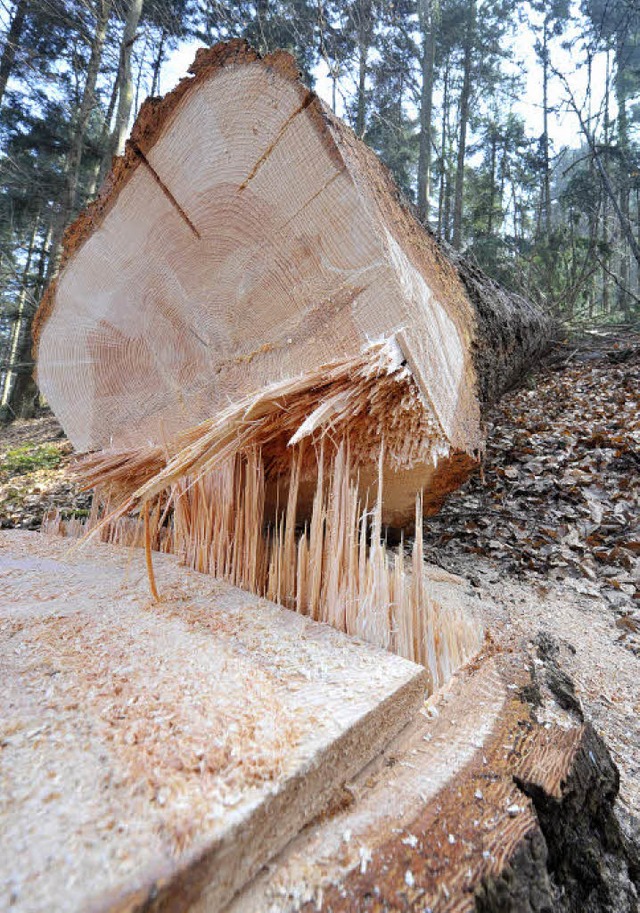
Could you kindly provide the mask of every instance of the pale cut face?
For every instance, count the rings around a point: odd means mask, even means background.
[[[440,486],[433,479],[452,453],[474,454],[481,437],[474,373],[470,356],[469,304],[456,273],[443,259],[434,242],[396,200],[394,186],[373,155],[301,85],[286,54],[261,60],[250,53],[204,69],[196,62],[194,78],[166,98],[149,142],[142,112],[122,168],[117,167],[96,211],[87,217],[50,296],[38,346],[38,380],[43,391],[77,450],[141,447],[172,441],[179,433],[217,415],[232,402],[345,357],[357,357],[375,340],[395,338],[409,366],[437,438],[425,447],[424,458],[389,481],[406,495],[400,513],[410,513],[415,490]]]

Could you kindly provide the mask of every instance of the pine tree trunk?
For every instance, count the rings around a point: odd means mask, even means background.
[[[16,307],[16,316],[13,323],[6,370],[0,401],[0,415],[3,419],[12,418],[20,413],[20,399],[17,380],[28,368],[23,362],[25,355],[29,355],[30,347],[29,323],[27,312],[28,289],[31,266],[39,225],[39,215],[35,218],[24,267],[21,279],[21,285]]]
[[[97,190],[99,181],[104,178],[103,169],[107,154],[106,152],[107,146],[110,140],[110,131],[116,104],[118,97],[119,85],[118,81],[119,77],[119,73],[116,74],[112,87],[108,106],[105,114],[97,149],[102,150],[101,156],[94,164],[88,186],[87,196],[90,201],[94,198]]]
[[[447,56],[444,67],[443,82],[443,96],[440,143],[441,141],[441,164],[439,186],[438,213],[438,223],[437,232],[438,238],[447,238],[447,221],[445,215],[445,197],[446,191],[448,162],[447,147],[447,121],[449,106],[449,60]]]
[[[627,108],[627,80],[625,58],[626,48],[625,44],[626,34],[619,33],[617,37],[616,58],[617,71],[615,83],[618,112],[617,117],[619,161],[619,207],[624,223],[630,227],[629,144]],[[621,231],[619,262],[618,270],[620,283],[617,289],[617,301],[619,309],[624,314],[625,319],[629,319],[630,296],[628,291],[630,287],[630,261],[629,242]]]
[[[156,55],[154,61],[152,83],[150,95],[154,96],[158,94],[160,85],[160,73],[163,60],[164,50],[164,46],[166,38],[166,34],[163,27],[161,34]]]
[[[471,92],[471,81],[473,50],[473,43],[475,31],[476,1],[472,0],[469,6],[464,51],[463,74],[463,81],[460,99],[460,114],[459,137],[455,185],[452,242],[454,249],[459,250],[462,245],[462,231],[464,184],[464,172],[466,153],[466,144]]]
[[[366,129],[366,82],[368,70],[368,60],[371,38],[371,0],[358,0],[358,24],[357,28],[358,38],[358,81],[356,127],[356,133],[360,139],[364,136]]]
[[[12,71],[15,59],[16,51],[19,45],[28,7],[28,0],[18,0],[7,35],[0,60],[0,105],[2,104],[7,84]]]
[[[541,209],[543,219],[545,235],[548,243],[551,233],[551,176],[548,121],[549,115],[548,91],[549,79],[548,20],[545,15],[543,30],[543,133],[542,141],[543,149],[543,199]]]
[[[608,220],[608,197],[603,186],[601,192],[602,262],[602,273],[601,277],[602,289],[600,314],[608,316],[610,307],[609,298],[609,283],[608,266],[609,256],[608,251],[610,242]],[[604,169],[608,172],[609,164],[610,120],[610,52],[607,48],[606,55],[606,71],[604,104],[603,137],[604,144],[603,159]]]
[[[487,234],[489,238],[493,235],[493,224],[495,203],[496,177],[497,140],[495,130],[492,129],[491,140],[490,165],[490,181],[489,202],[487,218]]]
[[[96,103],[95,90],[103,54],[104,45],[112,4],[111,0],[98,0],[96,10],[96,26],[91,48],[91,52],[87,70],[87,75],[82,98],[73,133],[70,151],[64,205],[66,220],[73,213],[77,204],[79,176],[83,153],[83,149],[89,120]]]
[[[130,0],[127,12],[120,51],[120,59],[117,79],[119,89],[118,104],[113,132],[103,162],[102,172],[106,173],[111,163],[112,156],[123,153],[126,138],[129,131],[129,123],[133,101],[133,80],[131,62],[132,51],[140,18],[143,10],[143,0]]]
[[[65,268],[42,304],[38,324],[39,383],[73,442],[79,449],[148,447],[150,442],[177,440],[181,433],[248,400],[285,397],[289,416],[315,402],[302,426],[271,440],[281,459],[288,459],[288,442],[304,428],[312,437],[330,421],[332,442],[350,420],[350,452],[364,488],[374,484],[383,455],[384,522],[399,527],[415,519],[415,493],[424,488],[425,510],[432,513],[477,463],[482,444],[481,410],[545,345],[545,323],[525,301],[504,295],[485,277],[452,263],[400,199],[391,179],[371,151],[298,81],[294,61],[280,51],[263,61],[241,42],[232,42],[199,54],[193,76],[162,100],[144,104],[123,158],[118,161],[101,199],[70,229]],[[395,407],[362,390],[361,381],[372,375],[381,390],[397,370],[403,393]],[[383,339],[388,368],[374,368]],[[339,375],[340,387],[319,395]]]
[[[422,58],[422,75],[420,109],[420,138],[418,168],[418,216],[424,224],[428,224],[429,210],[432,136],[432,114],[435,44],[433,0],[421,0],[419,5],[421,28],[423,37]]]
[[[96,23],[81,101],[71,136],[71,142],[66,164],[65,185],[54,232],[48,271],[49,279],[54,274],[59,264],[62,236],[67,225],[76,208],[78,200],[78,185],[84,145],[89,120],[96,103],[95,94],[97,81],[101,64],[108,23],[111,12],[112,0],[98,0],[95,8]]]

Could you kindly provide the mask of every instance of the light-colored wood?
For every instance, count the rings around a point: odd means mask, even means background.
[[[386,520],[412,522],[416,491],[424,487],[427,510],[436,506],[474,465],[482,440],[473,353],[474,313],[457,272],[397,198],[396,189],[375,156],[300,83],[292,58],[279,52],[262,60],[240,41],[199,52],[190,77],[161,102],[147,102],[136,124],[125,158],[118,162],[102,196],[68,233],[65,264],[39,315],[38,376],[40,387],[78,450],[162,444],[242,398],[341,358],[357,358],[373,340],[394,338],[409,366],[427,421],[420,454],[388,466]],[[409,431],[386,434],[387,453],[401,449]],[[377,453],[370,453],[368,472],[376,473]]]
[[[149,600],[144,568],[134,550],[94,544],[69,552],[70,541],[29,533],[0,533],[0,614],[2,682],[0,775],[1,893],[19,913],[55,909],[121,911],[172,904],[171,909],[184,909],[206,888],[210,909],[220,910],[233,894],[337,795],[421,707],[428,677],[420,668],[206,576],[180,568],[172,556],[153,556],[161,603]]]
[[[365,875],[385,844],[394,836],[404,841],[404,853],[411,853],[418,841],[413,828],[416,818],[435,807],[442,792],[463,780],[464,768],[482,757],[500,724],[509,695],[504,678],[496,661],[489,658],[480,669],[455,680],[432,699],[404,733],[391,743],[382,756],[367,767],[351,786],[355,801],[330,819],[318,821],[295,839],[231,904],[228,913],[266,913],[275,909],[282,913],[296,913],[307,904],[323,909],[322,896],[359,873]],[[438,854],[437,844],[447,843],[455,822],[447,821],[424,846],[424,855],[435,860]],[[205,895],[190,913],[215,913]],[[344,909],[367,909],[358,895],[350,894]],[[446,885],[455,871],[454,865],[442,872],[442,883]],[[529,808],[520,820],[530,827],[534,824]],[[510,794],[500,783],[501,797]],[[477,799],[472,816],[478,817]]]
[[[310,454],[317,477],[310,522],[302,529],[296,527],[302,466],[309,455],[298,445],[286,454],[288,486],[272,525],[265,530],[265,453],[256,446],[230,460],[225,456],[230,438],[232,448],[246,434],[268,436],[268,427],[286,425],[278,411],[273,419],[267,410],[265,427],[255,409],[248,417],[241,408],[243,425],[222,421],[223,436],[220,442],[218,422],[204,425],[202,432],[129,498],[126,492],[137,486],[139,464],[108,453],[95,455],[83,462],[91,480],[99,476],[103,498],[96,497],[93,515],[86,523],[54,517],[47,520],[45,529],[65,535],[98,536],[117,545],[138,545],[144,538],[151,595],[157,598],[151,555],[152,542],[158,550],[178,554],[186,565],[222,579],[425,666],[430,671],[432,691],[448,679],[452,671],[476,653],[482,642],[482,627],[458,605],[442,608],[423,577],[422,497],[416,500],[416,530],[409,560],[402,542],[394,553],[386,547],[382,527],[383,483],[383,453],[380,459],[375,498],[362,503],[349,445],[341,444],[326,466],[322,455]],[[156,499],[152,532],[147,496]],[[96,503],[107,501],[104,520],[97,517]],[[130,516],[143,503],[142,521]],[[163,525],[159,518],[172,512],[172,522]],[[372,381],[382,388],[385,382],[379,377]],[[288,409],[287,420],[296,412]]]
[[[606,898],[618,888],[611,909],[635,910],[636,890],[627,874],[633,871],[632,847],[627,851],[612,809],[617,789],[617,770],[604,744],[591,726],[576,721],[540,724],[524,696],[531,683],[522,654],[510,655],[485,655],[476,667],[464,669],[448,686],[430,700],[427,708],[351,785],[352,803],[306,829],[236,897],[224,913],[339,913],[430,910],[434,913],[475,913],[479,910],[537,913],[558,909],[558,897],[567,898],[566,909],[578,909],[584,890],[584,871],[589,871],[589,892],[596,897],[595,883]],[[217,913],[205,894],[192,906],[190,913]],[[621,877],[611,874],[615,857]]]

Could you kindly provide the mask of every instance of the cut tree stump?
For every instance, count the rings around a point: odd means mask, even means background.
[[[1,907],[20,913],[52,910],[85,911],[184,910],[204,892],[211,910],[219,911],[244,884],[308,822],[342,797],[343,788],[409,722],[422,705],[428,676],[422,668],[222,583],[179,567],[171,555],[156,558],[158,579],[165,595],[161,605],[150,604],[143,572],[129,550],[94,544],[69,554],[69,542],[33,533],[1,532],[0,537],[0,665],[3,683],[0,704],[0,826],[4,848],[0,858]]]
[[[155,558],[164,602],[152,605],[135,552],[100,544],[69,554],[68,541],[15,531],[0,533],[0,657],[3,684],[0,721],[0,890],[6,908],[21,913],[57,910],[85,913],[384,913],[430,910],[435,913],[573,913],[578,910],[630,913],[636,909],[638,871],[613,812],[619,777],[604,744],[576,707],[558,703],[556,661],[542,657],[537,664],[513,642],[491,643],[425,703],[425,674],[418,667],[217,581],[179,567],[170,555]],[[459,603],[462,582],[439,579]]]
[[[177,436],[234,404],[302,378],[296,396],[309,393],[311,402],[324,375],[338,362],[360,362],[372,343],[385,339],[395,352],[396,394],[380,404],[369,390],[354,420],[354,405],[342,387],[340,400],[323,390],[322,409],[314,413],[313,443],[323,436],[348,436],[363,491],[377,479],[380,447],[384,445],[383,521],[397,527],[414,522],[416,491],[424,490],[424,513],[432,513],[477,464],[483,445],[481,413],[485,398],[493,398],[542,351],[549,323],[525,301],[506,293],[470,267],[458,270],[429,232],[420,225],[376,156],[301,83],[293,58],[280,51],[262,59],[242,41],[232,41],[198,53],[189,77],[164,98],[144,103],[123,157],[118,159],[99,197],[67,232],[63,268],[41,306],[36,323],[38,383],[77,450],[171,447]],[[298,513],[310,510],[314,484],[302,478]]]

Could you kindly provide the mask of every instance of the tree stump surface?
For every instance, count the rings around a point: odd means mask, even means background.
[[[180,568],[171,556],[154,556],[163,602],[151,604],[139,551],[91,544],[69,551],[69,541],[14,530],[0,536],[0,592],[3,677],[1,778],[2,831],[10,850],[0,861],[4,894],[18,911],[50,910],[52,896],[64,910],[280,913],[323,911],[552,911],[597,910],[625,913],[637,910],[638,862],[613,813],[619,775],[603,742],[583,716],[571,684],[551,649],[540,643],[536,660],[505,636],[482,651],[424,704],[425,676],[417,667],[210,578]],[[433,579],[460,603],[460,579],[432,568]]]
[[[613,811],[619,776],[606,746],[590,724],[541,726],[537,721],[527,656],[502,650],[493,645],[429,700],[427,714],[421,715],[350,785],[349,807],[305,830],[231,905],[228,913],[260,913],[277,909],[280,913],[425,911],[437,913],[550,913],[585,910],[633,913],[637,908],[640,873],[633,847],[623,834]],[[212,910],[203,902],[194,906],[194,913]]]
[[[5,851],[0,860],[0,893],[14,911],[51,910],[82,911],[185,909],[206,885],[211,908],[218,909],[339,792],[343,784],[365,766],[422,706],[428,676],[422,668],[203,575],[184,570],[171,556],[155,556],[162,603],[151,603],[139,551],[91,544],[70,551],[69,541],[14,530],[0,534],[0,611],[3,681],[1,705],[0,815]]]

